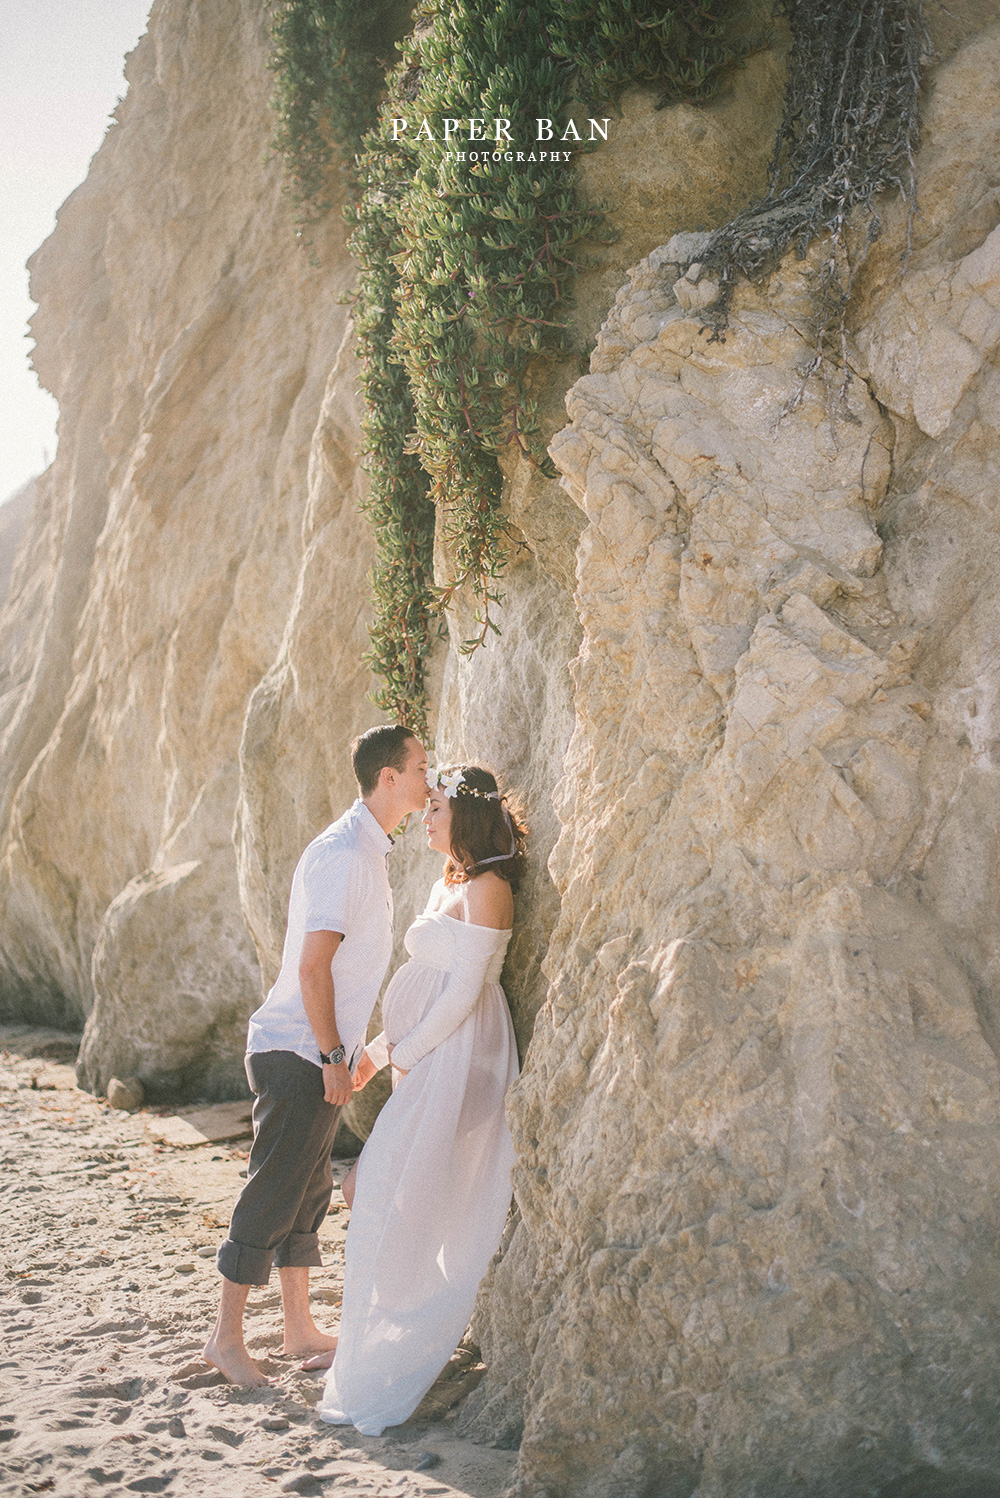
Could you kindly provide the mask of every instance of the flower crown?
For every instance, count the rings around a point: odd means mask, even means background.
[[[487,792],[476,788],[466,782],[463,771],[457,770],[446,773],[429,764],[426,775],[427,783],[431,790],[440,790],[449,801],[457,795],[471,796],[481,799],[501,800],[500,791]]]
[[[492,863],[505,862],[517,856],[518,850],[514,824],[510,813],[499,790],[490,792],[478,789],[467,782],[461,769],[445,773],[428,764],[426,778],[430,791],[438,790],[449,800],[457,796],[491,800],[498,802],[511,839],[511,846],[509,852],[477,860],[473,869],[479,870]]]

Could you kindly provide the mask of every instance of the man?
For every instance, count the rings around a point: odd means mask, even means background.
[[[254,1093],[254,1133],[247,1178],[216,1260],[223,1280],[219,1315],[202,1357],[234,1383],[254,1388],[268,1382],[246,1352],[242,1317],[251,1285],[267,1285],[272,1264],[279,1270],[284,1326],[283,1353],[302,1357],[332,1350],[337,1340],[316,1328],[309,1305],[309,1267],[322,1265],[316,1233],[328,1209],[332,1188],[331,1152],[341,1109],[353,1094],[352,1068],[362,1056],[366,1031],[392,951],[392,898],[385,861],[393,843],[389,833],[407,814],[422,809],[427,793],[427,755],[417,737],[401,724],[370,729],[352,745],[352,762],[361,795],[349,810],[308,845],[294,872],[281,970],[263,1005],[250,1017],[246,1070]]]

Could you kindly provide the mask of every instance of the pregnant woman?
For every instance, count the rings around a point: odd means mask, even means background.
[[[499,978],[513,923],[512,887],[520,874],[526,831],[489,772],[475,765],[429,774],[431,790],[424,818],[429,846],[445,855],[445,876],[434,885],[427,908],[405,933],[410,960],[392,977],[383,1002],[384,1033],[367,1046],[354,1083],[362,1087],[380,1066],[391,1060],[394,1088],[357,1163],[352,1212],[347,1238],[344,1295],[339,1340],[319,1412],[324,1420],[374,1435],[407,1419],[447,1362],[468,1325],[479,1284],[499,1243],[510,1203],[513,1150],[504,1117],[504,1094],[518,1072],[513,1027]]]

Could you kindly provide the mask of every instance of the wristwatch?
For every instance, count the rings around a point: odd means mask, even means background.
[[[345,1060],[345,1051],[342,1045],[337,1047],[328,1053],[320,1052],[321,1062],[325,1065],[339,1065]]]

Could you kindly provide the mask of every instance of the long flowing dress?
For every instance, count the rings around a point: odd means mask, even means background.
[[[384,1038],[394,1045],[395,1085],[360,1156],[353,1207],[345,1246],[346,1266],[339,1343],[318,1413],[330,1424],[353,1424],[361,1433],[375,1435],[409,1417],[447,1362],[468,1325],[478,1287],[501,1238],[510,1202],[513,1149],[504,1118],[504,1094],[518,1071],[513,1027],[499,978],[511,932],[476,925],[434,909],[445,893],[438,881],[427,909],[408,929],[404,942],[411,959],[394,974],[383,1000]]]

